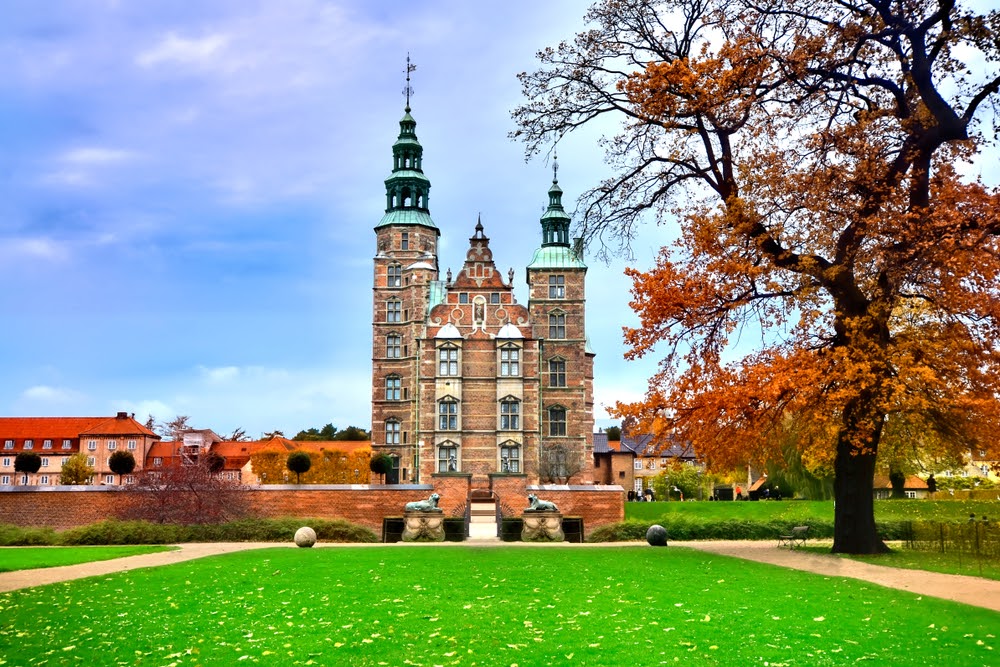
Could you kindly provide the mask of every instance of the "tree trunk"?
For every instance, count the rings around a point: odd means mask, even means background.
[[[905,476],[901,471],[890,468],[889,479],[891,487],[890,497],[894,499],[901,499],[905,498]]]
[[[863,419],[858,416],[858,412],[863,410],[864,398],[859,398],[844,409],[844,426],[839,437],[835,462],[835,519],[833,553],[866,554],[885,553],[889,551],[877,532],[874,517],[874,475],[877,451],[883,424],[883,415],[875,414]],[[866,445],[862,453],[854,445],[859,438],[864,438]]]

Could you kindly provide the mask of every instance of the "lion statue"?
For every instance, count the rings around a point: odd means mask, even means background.
[[[432,493],[428,499],[424,500],[409,502],[405,504],[405,511],[428,512],[442,512],[441,508],[438,507],[438,502],[440,498],[439,493]]]
[[[528,497],[530,505],[525,511],[532,511],[536,512],[547,511],[558,511],[557,507],[552,501],[541,500],[533,494],[529,494]]]

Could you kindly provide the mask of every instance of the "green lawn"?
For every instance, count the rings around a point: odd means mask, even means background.
[[[834,516],[833,501],[785,501],[730,502],[682,502],[625,503],[625,518],[653,521],[663,516],[681,516],[695,520],[710,520],[745,519],[758,521],[785,520],[791,522],[807,522],[811,519],[832,521]],[[885,500],[875,502],[875,516],[877,521],[900,521],[911,520],[962,521],[967,520],[970,514],[985,515],[993,519],[1000,518],[1000,501],[968,500]]]
[[[127,546],[44,547],[0,547],[0,572],[4,572],[28,569],[54,567],[88,562],[108,560],[129,556],[160,552],[174,549],[176,547],[158,546]]]
[[[980,559],[968,553],[959,554],[954,552],[920,551],[906,548],[901,544],[891,544],[893,551],[887,554],[873,555],[858,555],[830,554],[830,546],[807,546],[802,549],[815,553],[836,557],[848,558],[883,566],[980,577],[996,580],[1000,580],[1000,560],[985,558]]]
[[[849,580],[819,576],[677,548],[491,548],[393,547],[252,551],[15,592],[0,595],[0,664],[23,665],[419,665],[752,665],[767,666],[871,664],[920,665],[942,662],[964,666],[995,664],[1000,614]]]

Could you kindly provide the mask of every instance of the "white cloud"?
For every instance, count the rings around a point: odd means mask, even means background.
[[[30,401],[41,403],[68,403],[73,401],[80,397],[79,392],[64,388],[48,386],[49,385],[38,385],[27,388],[22,394],[21,398]]]
[[[130,151],[116,149],[97,147],[83,147],[70,150],[60,156],[60,160],[67,163],[79,165],[102,165],[119,163],[133,159],[136,155]]]
[[[221,34],[211,34],[199,39],[189,39],[179,36],[173,32],[169,32],[159,43],[152,48],[141,53],[136,57],[136,64],[147,68],[166,63],[176,63],[188,65],[200,65],[204,66],[214,63],[230,41],[229,35]]]
[[[224,383],[233,381],[239,379],[241,374],[240,368],[233,366],[227,366],[225,367],[210,368],[206,367],[199,367],[199,371],[204,379],[211,383]]]
[[[16,238],[0,239],[0,260],[7,261],[13,261],[17,259],[37,259],[49,261],[61,261],[67,259],[70,253],[64,244],[51,239],[40,237],[36,238]]]

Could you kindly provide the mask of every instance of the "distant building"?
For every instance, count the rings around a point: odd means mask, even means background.
[[[136,462],[136,472],[142,469],[148,452],[162,439],[124,411],[113,417],[0,417],[0,485],[58,485],[63,464],[70,456],[80,453],[86,455],[88,464],[94,468],[93,484],[117,485],[123,482],[108,466],[108,460],[115,451],[123,450],[132,453]],[[36,474],[14,473],[14,461],[17,453],[31,451],[41,455],[42,466]]]
[[[585,277],[587,269],[578,246],[570,246],[570,220],[561,203],[562,191],[554,177],[548,192],[549,204],[540,221],[541,243],[526,269],[528,304],[516,303],[513,268],[505,276],[497,269],[482,222],[476,223],[462,267],[453,278],[450,269],[442,281],[439,271],[439,230],[429,213],[430,182],[422,170],[422,150],[408,104],[393,149],[393,170],[386,182],[386,210],[376,227],[373,302],[372,448],[392,457],[395,467],[387,482],[431,482],[432,475],[467,475],[473,490],[491,488],[493,476],[523,475],[527,483],[550,482],[590,483],[592,468],[593,354],[588,347],[585,322]]]

